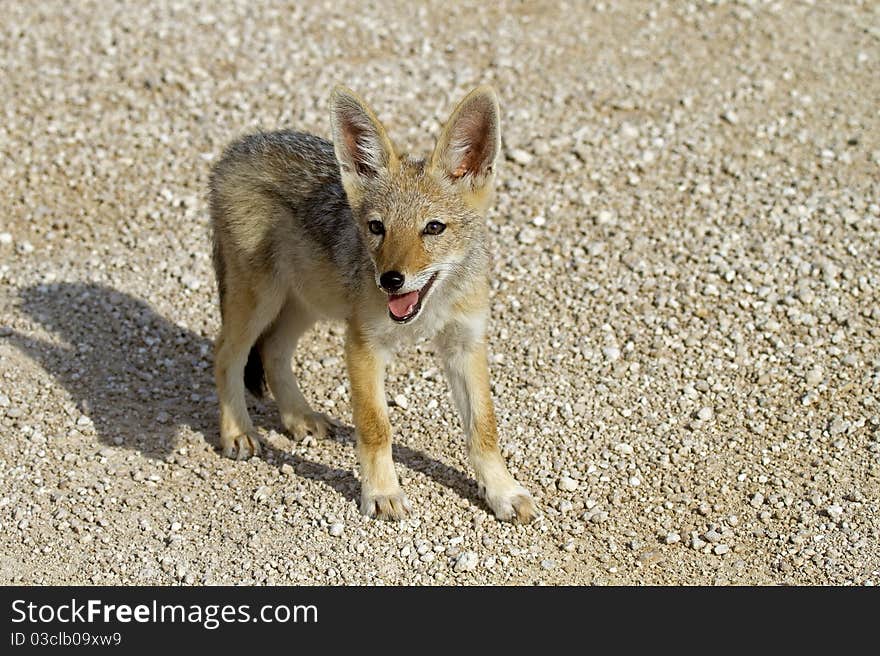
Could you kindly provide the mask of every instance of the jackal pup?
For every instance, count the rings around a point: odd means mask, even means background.
[[[366,515],[395,519],[404,518],[412,509],[399,484],[392,459],[391,436],[384,387],[384,364],[399,345],[426,338],[436,339],[467,437],[470,459],[486,501],[498,518],[528,522],[537,514],[531,494],[510,475],[499,451],[489,380],[485,338],[489,302],[488,283],[489,257],[484,216],[489,204],[500,144],[499,109],[494,91],[484,86],[473,91],[456,107],[427,160],[398,153],[373,111],[354,92],[338,86],[331,95],[332,144],[313,135],[289,131],[250,135],[230,146],[212,172],[210,201],[214,235],[214,262],[219,288],[222,328],[216,343],[215,372],[220,408],[220,439],[224,455],[241,460],[260,453],[260,444],[246,408],[245,387],[260,395],[266,382],[276,401],[285,427],[297,438],[308,432],[324,437],[336,422],[309,407],[292,372],[292,355],[300,337],[317,319],[345,320],[347,327],[345,351],[362,482],[360,510]]]

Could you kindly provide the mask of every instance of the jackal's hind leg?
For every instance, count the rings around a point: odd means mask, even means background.
[[[314,323],[314,319],[302,305],[293,299],[288,299],[282,308],[276,320],[261,339],[260,352],[268,384],[276,401],[283,424],[295,439],[302,439],[308,432],[322,439],[340,424],[322,413],[314,411],[303,396],[292,368],[292,358],[299,339]]]
[[[245,396],[244,371],[250,349],[277,314],[281,301],[269,294],[258,296],[247,290],[227,288],[221,332],[216,344],[215,357],[215,376],[220,407],[220,441],[223,455],[234,459],[243,460],[260,453],[260,443],[248,413]]]

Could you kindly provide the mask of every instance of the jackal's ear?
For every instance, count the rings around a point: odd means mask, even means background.
[[[340,165],[343,183],[349,195],[361,188],[372,179],[378,177],[382,171],[395,166],[397,161],[393,146],[385,130],[371,109],[352,91],[338,85],[331,94],[331,122],[335,153]]]
[[[471,91],[457,106],[442,131],[431,159],[431,168],[454,181],[466,184],[469,192],[478,193],[490,186],[500,148],[500,112],[496,95],[492,87],[484,86]]]

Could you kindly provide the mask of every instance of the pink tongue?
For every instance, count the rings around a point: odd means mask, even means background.
[[[410,293],[389,297],[388,304],[389,309],[394,316],[400,318],[406,317],[410,314],[417,303],[419,295],[417,290]]]

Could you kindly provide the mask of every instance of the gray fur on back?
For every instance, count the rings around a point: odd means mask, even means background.
[[[350,287],[359,280],[358,272],[370,261],[355,223],[341,181],[333,146],[329,141],[306,133],[283,130],[246,136],[230,145],[212,171],[210,182],[210,202],[214,236],[214,262],[220,288],[221,310],[223,303],[224,257],[230,256],[221,252],[219,232],[224,232],[228,238],[221,241],[224,246],[242,244],[241,235],[250,230],[261,233],[258,246],[246,253],[239,250],[235,255],[247,258],[251,266],[258,268],[283,265],[288,259],[291,243],[310,249],[317,249],[342,272],[347,272],[343,279]],[[254,216],[255,212],[263,215],[258,221]]]

